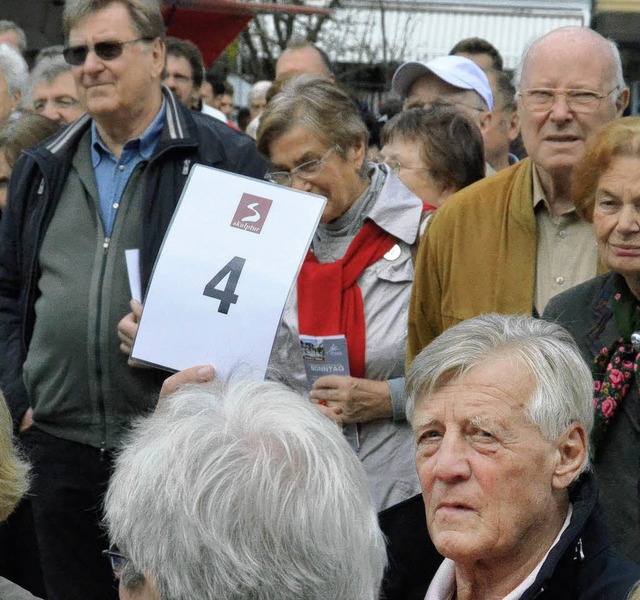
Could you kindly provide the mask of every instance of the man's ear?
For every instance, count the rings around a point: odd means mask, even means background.
[[[587,458],[588,450],[588,438],[585,428],[579,422],[572,422],[561,436],[557,443],[557,462],[553,473],[552,484],[555,489],[565,489],[578,477]]]
[[[479,119],[478,121],[481,133],[484,137],[491,127],[492,120],[495,116],[490,112],[486,111],[479,114]]]
[[[155,38],[152,43],[151,49],[153,57],[153,75],[156,77],[161,79],[166,66],[166,46],[164,41],[160,38]]]
[[[621,92],[616,102],[617,117],[621,117],[624,111],[627,107],[629,103],[630,96],[630,92],[629,88],[624,88]]]

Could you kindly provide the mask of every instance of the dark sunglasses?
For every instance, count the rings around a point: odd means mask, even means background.
[[[109,40],[96,43],[94,46],[83,45],[71,46],[64,48],[63,55],[67,63],[73,66],[80,66],[84,64],[90,51],[93,51],[100,59],[108,61],[118,58],[122,54],[124,45],[140,42],[150,42],[155,38],[149,37],[143,37],[135,39],[124,41]]]

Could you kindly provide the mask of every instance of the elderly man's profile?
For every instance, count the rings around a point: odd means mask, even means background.
[[[424,598],[430,600],[493,598],[577,598],[624,599],[640,576],[640,567],[616,552],[609,541],[607,527],[597,503],[597,486],[589,464],[588,441],[593,422],[591,375],[570,335],[562,327],[528,317],[487,315],[462,322],[439,336],[416,357],[407,376],[407,415],[415,432],[417,468],[422,488],[422,502],[412,499],[414,509],[422,503],[430,538],[435,548],[444,558],[430,582],[428,577],[409,595],[399,592],[386,598]],[[392,537],[397,535],[387,514],[381,517]],[[403,528],[421,520],[408,518],[405,504]],[[390,556],[391,565],[398,563],[398,557]]]

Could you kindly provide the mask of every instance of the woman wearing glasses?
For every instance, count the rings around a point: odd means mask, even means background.
[[[325,414],[342,424],[367,473],[378,511],[420,492],[415,471],[412,432],[405,418],[403,389],[406,336],[406,315],[413,277],[412,249],[415,244],[423,208],[421,200],[407,189],[388,166],[365,162],[367,130],[355,105],[343,91],[320,77],[304,75],[288,80],[266,106],[258,131],[258,149],[272,162],[273,170],[265,176],[274,183],[325,196],[328,201],[297,283],[287,303],[271,356],[269,376],[305,394],[309,390],[299,336],[346,336],[350,375],[326,375],[313,382],[309,396]]]
[[[552,299],[546,307],[543,317],[563,325],[573,336],[594,376],[594,426],[591,438],[591,454],[600,489],[599,499],[605,511],[616,548],[637,562],[640,561],[640,538],[638,534],[638,467],[640,460],[640,381],[637,368],[640,363],[640,117],[618,119],[602,128],[589,145],[585,155],[572,172],[572,193],[578,214],[593,224],[600,259],[611,271],[568,290]]]
[[[382,148],[380,153],[384,160],[394,171],[403,183],[423,201],[426,210],[434,210],[455,192],[483,178],[485,173],[484,150],[482,135],[473,121],[454,106],[433,105],[426,109],[418,108],[404,111],[393,117],[385,126],[381,135]]]

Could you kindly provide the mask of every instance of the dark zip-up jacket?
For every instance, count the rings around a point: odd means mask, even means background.
[[[78,143],[90,126],[91,118],[85,115],[54,136],[23,155],[14,165],[9,190],[9,203],[3,214],[0,229],[0,386],[7,399],[15,426],[19,424],[29,405],[22,369],[33,331],[35,318],[35,303],[39,295],[38,284],[40,275],[39,254],[42,242],[61,195]],[[155,260],[192,165],[202,164],[261,179],[268,165],[259,155],[251,138],[206,115],[183,108],[167,88],[162,87],[166,102],[166,118],[161,138],[144,171],[144,196],[139,232],[140,264],[143,292],[147,287]]]
[[[625,600],[636,582],[640,580],[640,567],[614,549],[611,543],[604,515],[597,502],[597,488],[594,474],[587,472],[569,488],[573,511],[569,525],[545,560],[533,584],[525,592],[519,600]],[[418,495],[379,514],[381,527],[387,538],[389,565],[383,584],[382,600],[423,600],[432,578],[442,559],[437,553],[426,531],[425,508],[422,496]]]

